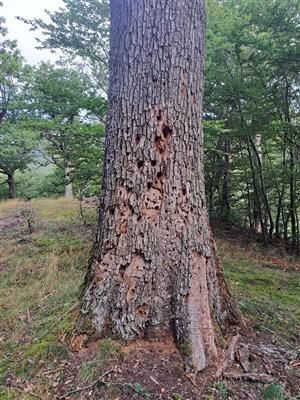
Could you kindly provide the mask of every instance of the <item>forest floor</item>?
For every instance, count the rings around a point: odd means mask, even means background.
[[[72,331],[78,312],[78,297],[91,249],[97,212],[93,205],[85,204],[82,216],[77,201],[44,199],[29,202],[9,201],[0,203],[0,400],[58,399],[73,400],[77,399],[120,400],[130,399],[217,400],[270,399],[285,400],[300,399],[300,350],[299,346],[300,306],[300,271],[299,260],[288,254],[279,241],[268,249],[262,246],[259,236],[231,224],[213,223],[213,228],[228,283],[239,304],[244,316],[244,325],[239,332],[242,348],[248,352],[247,359],[242,362],[243,368],[234,359],[228,371],[218,378],[212,378],[211,370],[201,374],[196,379],[186,375],[179,356],[171,342],[140,342],[127,346],[122,346],[110,339],[103,340],[87,344],[84,335],[73,336]],[[224,340],[224,352],[227,345]]]

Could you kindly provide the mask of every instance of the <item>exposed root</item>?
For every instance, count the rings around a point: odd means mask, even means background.
[[[250,367],[249,358],[250,354],[249,353],[249,349],[247,345],[243,343],[242,342],[238,348],[237,347],[236,353],[235,355],[237,360],[240,364],[246,373],[250,371]]]
[[[219,377],[223,375],[225,371],[229,368],[235,359],[235,357],[237,350],[238,344],[241,338],[241,334],[236,334],[238,335],[233,336],[227,350],[225,355],[225,359],[217,371],[216,376]]]
[[[238,334],[233,336],[227,350],[225,355],[225,359],[223,363],[220,367],[216,374],[216,378],[222,377],[226,379],[241,380],[266,383],[270,383],[274,381],[274,377],[269,374],[252,373],[250,372],[249,351],[249,347],[243,343],[239,343],[242,335]],[[235,360],[239,362],[240,366],[242,367],[245,372],[227,372]]]

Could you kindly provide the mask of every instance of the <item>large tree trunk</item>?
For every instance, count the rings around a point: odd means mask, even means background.
[[[82,313],[91,317],[93,325],[101,335],[113,334],[124,340],[173,336],[184,352],[188,364],[198,370],[205,368],[217,355],[217,325],[222,327],[236,320],[237,313],[227,290],[210,231],[205,203],[201,119],[203,91],[203,69],[205,26],[204,0],[153,0],[125,1],[111,0],[111,40],[109,93],[104,180],[99,225],[92,260],[86,281]]]
[[[7,180],[9,191],[9,198],[12,199],[16,198],[16,186],[14,176],[13,174],[7,174]]]

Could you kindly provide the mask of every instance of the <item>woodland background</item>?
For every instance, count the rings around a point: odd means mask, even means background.
[[[204,120],[206,189],[208,209],[211,216],[229,220],[262,233],[266,244],[274,237],[283,238],[287,244],[299,252],[299,152],[300,146],[299,119],[299,3],[295,0],[287,1],[235,0],[222,2],[210,0],[208,4],[208,20],[205,89]],[[55,64],[41,63],[36,68],[26,64],[15,43],[6,35],[5,22],[1,19],[0,107],[0,198],[17,197],[25,199],[62,196],[69,185],[67,196],[98,196],[100,191],[106,105],[108,49],[108,6],[106,1],[65,1],[67,10],[49,13],[49,23],[41,20],[23,21],[36,30],[42,30],[44,39],[38,44],[43,48],[62,49],[64,56]]]

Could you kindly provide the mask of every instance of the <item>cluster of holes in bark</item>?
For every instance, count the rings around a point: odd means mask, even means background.
[[[162,135],[157,135],[154,140],[156,151],[157,149],[158,153],[162,154],[165,152],[167,145],[169,142],[172,134],[172,130],[171,128],[167,126],[163,126],[162,131]]]
[[[137,312],[141,317],[145,317],[147,316],[149,312],[149,308],[148,305],[144,304],[145,305],[142,305],[137,308]]]
[[[183,82],[182,81],[181,89],[181,93],[183,96],[187,96],[188,92],[188,90],[187,85]]]
[[[121,190],[118,191],[121,201],[121,203],[115,207],[113,205],[108,208],[109,211],[111,215],[117,214],[116,215],[116,223],[118,226],[117,230],[119,235],[125,234],[127,231],[128,220],[129,216],[134,214],[134,210],[133,205],[129,203],[129,199],[128,194],[132,192],[132,188],[126,185],[125,184],[124,180],[121,180],[120,184]]]
[[[156,176],[153,182],[148,181],[146,185],[147,190],[145,195],[144,204],[142,211],[142,214],[148,219],[152,219],[157,213],[160,210],[162,201],[163,193],[163,184],[162,180],[163,174],[160,170],[156,175]],[[154,226],[157,226],[157,223],[154,223]]]

